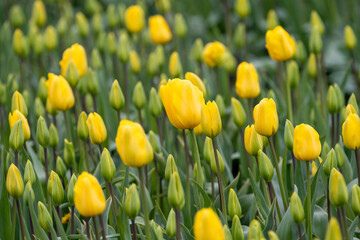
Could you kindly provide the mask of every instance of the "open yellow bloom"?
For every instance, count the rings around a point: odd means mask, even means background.
[[[201,121],[201,108],[204,101],[203,95],[201,91],[188,80],[183,80],[176,78],[168,81],[166,85],[162,85],[160,88],[160,96],[168,117],[173,126],[179,129],[192,129],[196,127]]]
[[[16,110],[11,113],[9,113],[9,120],[10,130],[11,130],[17,121],[22,120],[22,126],[24,138],[25,141],[30,139],[31,135],[30,128],[28,122],[26,118],[19,110]]]
[[[266,46],[265,46],[271,58],[279,62],[287,60],[292,58],[295,52],[295,43],[286,30],[284,30],[281,26],[277,26],[272,30],[268,30],[265,37],[266,39]]]
[[[165,44],[172,40],[172,34],[169,26],[164,17],[160,15],[156,15],[149,18],[149,29],[151,41],[156,44]]]
[[[237,68],[236,83],[236,91],[239,97],[242,98],[253,98],[257,97],[260,93],[260,88],[257,71],[253,65],[253,64],[245,62],[240,63]]]
[[[275,134],[277,132],[279,123],[278,118],[276,107],[276,105],[273,99],[269,98],[264,98],[256,105],[253,112],[255,124],[255,129],[258,134],[265,136],[271,136]]]
[[[82,216],[86,217],[90,217],[98,215],[102,213],[105,209],[106,205],[106,201],[101,187],[97,179],[92,175],[84,171],[78,178],[75,184],[74,189],[74,200],[75,206],[78,211]]]
[[[252,126],[248,126],[245,128],[244,137],[244,143],[246,151],[251,155],[257,156],[259,150],[263,148],[263,141],[262,136],[255,131],[255,129],[254,125],[250,125]]]
[[[209,137],[213,138],[217,136],[220,132],[222,128],[222,124],[220,115],[218,107],[215,101],[210,102],[209,100],[206,105],[204,104],[203,104],[201,112],[202,125],[202,129],[203,133]]]
[[[126,9],[125,16],[125,24],[128,31],[132,33],[139,33],[144,27],[145,23],[144,12],[142,8],[138,5],[133,5]]]
[[[218,217],[214,211],[210,208],[203,208],[196,213],[194,221],[194,232],[195,240],[224,240],[225,238],[224,230],[219,218]]]
[[[360,148],[360,119],[358,115],[354,113],[348,115],[345,121],[342,126],[342,133],[344,144],[347,148],[352,150],[356,150]]]
[[[101,144],[105,141],[107,136],[107,132],[106,127],[102,118],[98,113],[94,112],[89,114],[86,123],[87,124],[89,131],[90,139],[92,144]]]
[[[48,98],[49,102],[56,110],[65,111],[73,107],[75,102],[74,95],[72,90],[69,84],[65,79],[63,76],[50,73],[48,75],[48,79],[46,82],[47,89],[48,93]]]
[[[79,76],[80,77],[84,76],[87,70],[88,65],[87,63],[86,52],[84,48],[84,47],[77,43],[76,43],[71,46],[71,47],[66,49],[63,54],[62,59],[59,63],[61,68],[61,75],[65,77],[66,75],[67,69],[71,61],[74,63],[78,72]]]
[[[128,166],[133,167],[141,167],[146,165],[153,160],[153,150],[151,145],[141,125],[135,122],[134,122],[125,119],[121,121],[117,131],[116,142],[117,150],[120,156],[122,161]]]
[[[315,129],[309,125],[305,124],[301,124],[297,126],[296,126],[294,130],[293,143],[293,152],[295,156],[298,160],[305,161],[310,161],[315,159],[320,156],[321,150],[321,143],[319,137],[319,135]]]
[[[226,47],[221,43],[217,41],[213,41],[215,42],[211,42],[205,45],[202,56],[203,56],[203,59],[207,66],[211,67],[215,67],[221,64],[221,60],[226,51]]]
[[[187,72],[185,75],[185,79],[188,80],[194,85],[200,89],[198,90],[201,90],[203,94],[204,98],[206,98],[206,88],[203,82],[199,76],[194,73],[190,72]]]

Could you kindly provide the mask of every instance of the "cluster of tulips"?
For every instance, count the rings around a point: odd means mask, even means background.
[[[250,18],[251,8],[250,0],[235,0],[234,12],[224,3],[225,34],[222,38],[204,45],[202,39],[189,39],[188,26],[182,14],[171,11],[171,0],[155,0],[157,14],[142,0],[137,5],[109,4],[104,14],[103,5],[97,0],[85,0],[83,12],[75,10],[69,1],[47,2],[34,0],[29,21],[24,13],[25,6],[14,4],[10,7],[8,20],[0,25],[0,46],[14,46],[3,51],[15,65],[0,68],[8,80],[0,83],[0,125],[1,129],[0,158],[0,239],[186,239],[205,240],[350,239],[360,236],[360,121],[356,94],[360,93],[355,54],[356,36],[350,25],[344,29],[344,47],[349,53],[349,69],[341,84],[329,83],[323,48],[324,22],[314,10],[310,18],[309,58],[305,45],[293,37],[281,25],[274,9],[268,12],[265,45],[273,71],[267,72],[248,61],[251,48],[247,31],[251,32],[245,20]],[[232,35],[232,14],[240,20]],[[349,79],[353,92],[344,91],[345,82]],[[55,19],[48,19],[47,9],[53,10]],[[58,21],[56,27],[47,22]]]

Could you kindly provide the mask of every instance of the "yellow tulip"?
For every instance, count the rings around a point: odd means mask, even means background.
[[[32,17],[35,23],[40,27],[44,26],[44,25],[46,22],[46,17],[47,19],[46,13],[46,9],[44,3],[40,0],[36,0],[33,5],[32,13]]]
[[[179,129],[191,129],[196,127],[201,121],[201,107],[204,102],[203,93],[188,80],[174,79],[168,81],[166,85],[162,85],[160,88],[160,96],[168,117],[173,126]]]
[[[268,30],[265,37],[266,39],[266,46],[265,46],[271,58],[279,62],[284,61],[290,59],[294,56],[295,50],[295,43],[286,30],[284,30],[281,26],[277,26],[272,30]]]
[[[87,62],[86,52],[84,48],[84,47],[77,43],[76,43],[71,46],[71,47],[66,49],[63,54],[62,59],[59,63],[61,68],[61,75],[65,77],[66,75],[67,69],[71,61],[74,63],[78,72],[79,76],[80,77],[84,76],[87,70],[88,65]]]
[[[276,105],[273,99],[264,98],[256,105],[253,112],[255,124],[255,129],[258,134],[265,136],[271,136],[275,134],[277,132],[279,123],[278,118],[276,107]]]
[[[217,41],[216,41],[206,44],[205,46],[202,53],[203,59],[207,66],[211,67],[215,67],[220,65],[221,64],[221,60],[226,51],[226,47],[221,43]]]
[[[201,123],[195,127],[194,130],[195,135],[199,136],[203,134],[203,132],[202,123]]]
[[[75,206],[78,211],[82,216],[86,217],[90,217],[98,215],[102,213],[105,209],[106,205],[106,201],[101,187],[97,179],[92,175],[87,172],[83,172],[78,178],[74,187],[74,200]]]
[[[50,73],[48,75],[48,79],[46,82],[47,89],[48,93],[48,98],[49,102],[56,110],[65,111],[73,107],[75,102],[74,95],[72,90],[69,84],[65,79],[63,76]]]
[[[317,164],[314,160],[312,163],[312,166],[311,171],[313,176],[315,176],[317,172],[318,168]],[[318,157],[320,165],[322,162],[322,158],[320,157]]]
[[[301,124],[297,126],[296,126],[294,130],[293,145],[293,152],[295,156],[298,160],[305,161],[310,161],[315,159],[320,156],[321,150],[321,145],[319,137],[319,135],[315,129],[309,125],[305,124]]]
[[[206,97],[206,88],[203,82],[199,76],[194,73],[190,72],[187,72],[185,75],[185,79],[188,80],[194,85],[199,88],[200,92],[201,90],[205,99]]]
[[[344,144],[347,148],[352,150],[356,150],[360,148],[360,134],[359,136],[360,128],[360,119],[358,115],[353,113],[348,115],[345,121],[342,126],[342,135],[344,143]]]
[[[220,132],[222,128],[222,124],[220,115],[218,107],[215,101],[210,102],[209,100],[206,105],[204,104],[203,104],[201,112],[202,126],[203,133],[209,137],[213,138],[217,136]]]
[[[196,213],[194,221],[194,232],[195,240],[224,240],[225,238],[224,230],[219,218],[214,211],[210,208],[203,208]]]
[[[153,150],[151,145],[141,125],[137,123],[125,119],[121,121],[117,131],[116,141],[117,149],[122,161],[128,166],[133,167],[141,167],[146,165],[153,160]]]
[[[345,109],[345,119],[351,114],[357,114],[356,110],[353,106],[352,104],[348,104]]]
[[[160,15],[156,15],[149,18],[149,29],[151,41],[156,44],[165,44],[172,40],[172,34],[169,26],[164,17]]]
[[[136,74],[138,74],[140,72],[141,68],[141,62],[139,57],[136,51],[135,50],[131,50],[130,53],[130,64],[132,71]]]
[[[20,172],[16,166],[12,163],[9,168],[7,173],[6,182],[6,188],[8,192],[10,195],[11,196],[16,199],[20,198],[23,193],[24,187],[24,185],[22,177]]]
[[[259,150],[263,148],[263,143],[262,136],[258,134],[255,130],[255,126],[253,125],[249,126],[248,125],[245,129],[244,136],[244,143],[246,151],[250,154],[255,156],[257,155]]]
[[[22,126],[24,138],[25,141],[30,139],[31,134],[30,129],[28,122],[26,118],[19,110],[16,110],[11,113],[9,113],[9,118],[10,130],[12,129],[15,124],[18,120],[22,120]]]
[[[260,88],[257,71],[256,70],[252,63],[243,62],[237,67],[236,86],[236,91],[239,97],[242,98],[253,98],[257,97],[260,93]]]
[[[107,136],[107,132],[106,127],[102,118],[98,113],[94,112],[89,114],[86,123],[87,124],[89,131],[90,139],[92,144],[101,144],[105,141]]]
[[[128,31],[132,33],[139,33],[144,27],[145,23],[144,12],[142,8],[138,5],[133,5],[126,9],[125,16],[125,24]]]

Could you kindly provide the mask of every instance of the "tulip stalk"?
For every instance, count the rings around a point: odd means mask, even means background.
[[[180,211],[177,209],[175,209],[176,221],[176,240],[181,240],[181,232],[180,217]]]
[[[24,226],[22,215],[20,204],[20,203],[19,199],[17,199],[15,200],[14,198],[16,206],[18,214],[18,215],[20,226],[22,238],[23,239],[25,240],[26,239],[25,235]]]
[[[14,154],[14,158],[15,166],[18,167],[18,151],[15,151]]]
[[[311,216],[311,196],[310,179],[310,161],[306,161],[307,177],[307,209],[306,216],[308,228],[308,236],[309,240],[312,240],[312,233]]]
[[[127,64],[125,63],[123,63],[123,69],[124,85],[125,102],[125,107],[127,116],[129,117],[129,105],[128,88],[128,83],[127,68]]]
[[[105,240],[106,240],[106,234],[103,220],[102,215],[101,213],[100,215],[98,215],[101,228],[102,235],[102,239]]]
[[[358,180],[358,184],[360,187],[360,149],[356,149],[358,150],[355,150],[356,160],[357,166]]]
[[[69,140],[72,141],[71,131],[70,128],[69,124],[69,120],[65,111],[63,111],[64,120],[67,133]]]
[[[186,202],[187,210],[190,217],[191,215],[191,206],[190,185],[190,181],[189,164],[189,157],[187,153],[188,153],[188,146],[186,136],[186,132],[184,128],[183,130],[183,134],[185,153],[185,158],[186,178]]]
[[[86,217],[85,220],[86,224],[86,228],[87,236],[89,240],[91,239],[90,232],[89,217]]]
[[[200,173],[196,175],[198,176],[196,177],[201,178],[200,174],[202,174],[202,170],[201,165],[199,152],[198,145],[196,139],[195,133],[193,129],[190,129],[191,134],[192,138],[193,146],[194,144],[194,150],[195,160],[197,164],[198,173]]]
[[[147,239],[151,239],[150,229],[149,216],[146,200],[145,187],[144,177],[143,173],[143,169],[141,166],[139,169],[138,167],[139,175],[140,185],[141,185],[140,189],[141,197],[143,208],[144,213],[145,231],[146,237]]]
[[[131,220],[131,231],[133,236],[132,240],[137,240],[136,227],[135,221],[133,220]]]

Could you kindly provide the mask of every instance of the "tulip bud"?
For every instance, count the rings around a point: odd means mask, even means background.
[[[260,174],[265,181],[267,182],[271,182],[272,179],[274,174],[274,168],[271,161],[265,153],[260,149],[258,153],[258,158]]]
[[[290,211],[292,219],[298,224],[301,224],[304,218],[304,211],[303,206],[299,197],[297,193],[295,192],[294,192],[291,197],[290,202]]]
[[[27,182],[31,182],[31,184],[34,184],[36,180],[36,177],[34,169],[32,164],[30,160],[27,160],[24,171],[24,181]]]
[[[346,26],[344,30],[344,41],[345,45],[348,49],[348,50],[352,51],[355,47],[357,42],[356,35],[355,35],[351,26],[347,25]]]
[[[26,118],[28,114],[28,109],[24,98],[22,94],[21,94],[17,91],[16,90],[12,96],[11,107],[11,112],[14,112],[15,110],[19,110]]]
[[[25,20],[25,18],[24,13],[20,5],[16,4],[10,8],[9,16],[11,24],[14,28],[16,28],[20,27],[24,24]]]
[[[292,123],[287,119],[286,120],[285,125],[284,136],[284,140],[287,147],[291,152],[293,149],[293,140],[294,128]]]
[[[44,148],[40,145],[39,146],[38,153],[38,157],[42,164],[46,163],[45,162]]]
[[[215,102],[218,108],[221,118],[225,116],[226,110],[225,103],[223,98],[222,95],[218,94],[217,93],[215,100]]]
[[[233,39],[235,46],[239,49],[243,48],[246,42],[246,27],[244,23],[239,23],[236,28],[235,30]]]
[[[346,184],[343,176],[339,171],[334,168],[331,171],[329,182],[329,189],[330,201],[333,206],[337,208],[347,204],[348,200],[348,192]]]
[[[16,29],[13,35],[13,46],[14,52],[18,55],[22,57],[26,57],[28,55],[29,49],[28,42],[26,38],[23,34],[23,33],[20,29]]]
[[[32,41],[33,45],[33,49],[36,56],[41,56],[43,52],[44,48],[44,39],[42,34],[38,33],[37,32],[34,36],[33,43]]]
[[[169,153],[169,155],[166,162],[165,171],[165,179],[169,181],[171,176],[172,176],[173,173],[178,171],[174,158],[171,153],[170,155]]]
[[[76,66],[72,60],[68,65],[66,71],[66,79],[69,83],[72,88],[74,88],[77,86],[80,76],[79,78],[79,73],[76,67]]]
[[[307,55],[304,44],[302,43],[304,42],[299,41],[295,43],[297,44],[296,45],[294,57],[296,60],[302,63],[306,60],[307,56],[305,55]]]
[[[322,149],[321,158],[326,159],[326,157],[330,150],[330,148],[327,142],[325,141],[323,144]]]
[[[152,87],[150,91],[149,104],[149,108],[152,115],[155,118],[159,117],[162,111],[162,106],[160,98],[156,90]]]
[[[46,9],[43,2],[40,0],[36,0],[33,5],[32,12],[32,18],[37,25],[37,26],[42,27],[46,22]]]
[[[156,3],[156,7],[159,12],[165,13],[169,11],[171,6],[171,4],[169,0],[161,0],[154,2]]]
[[[110,104],[115,110],[120,111],[121,109],[124,105],[125,101],[123,93],[119,84],[117,80],[115,79],[112,85],[109,98]]]
[[[81,37],[85,38],[89,33],[89,24],[87,19],[83,13],[82,12],[78,12],[76,15],[76,24],[78,29],[81,36]]]
[[[249,228],[248,235],[248,239],[260,239],[264,237],[262,231],[260,223],[256,220],[255,219],[251,221]]]
[[[315,78],[316,78],[317,74],[316,57],[314,53],[311,53],[308,60],[308,73],[310,77]]]
[[[132,220],[134,220],[138,215],[140,211],[140,201],[136,185],[133,183],[130,187],[128,191],[126,192],[125,203],[125,211],[128,217]]]
[[[56,160],[56,170],[55,168],[56,173],[61,177],[59,178],[64,178],[66,174],[66,166],[61,157],[59,155]]]
[[[106,147],[105,149],[104,147],[102,154],[101,153],[100,163],[101,173],[106,182],[111,183],[116,173],[116,168],[112,158],[111,157],[109,152]]]
[[[176,234],[176,218],[175,211],[172,209],[171,209],[168,216],[166,224],[166,234],[168,235],[169,239],[174,238]]]
[[[91,66],[95,69],[101,69],[103,65],[103,63],[98,49],[96,48],[94,48],[91,53]]]
[[[45,147],[43,148],[47,147],[47,146],[49,142],[49,131],[46,125],[45,119],[41,116],[38,119],[37,125],[37,129],[36,133],[37,137],[37,140],[41,146]]]
[[[161,149],[160,149],[161,147],[159,142],[158,139],[157,135],[151,130],[149,132],[149,140],[154,152],[157,153],[159,153]]]
[[[327,230],[326,231],[325,240],[341,240],[342,238],[342,236],[339,224],[336,218],[332,217],[328,224]]]
[[[155,235],[155,240],[163,240],[163,236],[161,227],[160,226],[156,224],[154,220],[152,220],[150,221],[150,225],[152,228],[153,232]]]
[[[115,28],[119,20],[118,17],[118,13],[116,12],[115,5],[113,4],[109,4],[107,8],[107,20],[108,24],[111,29]]]
[[[53,26],[52,27],[51,25],[46,28],[45,33],[44,39],[45,41],[45,46],[48,51],[51,51],[55,49],[58,45],[58,38],[56,30]]]
[[[356,184],[354,184],[352,188],[351,197],[351,206],[354,213],[359,216],[360,214],[360,189],[358,185]]]
[[[317,55],[318,54],[322,51],[322,47],[323,43],[322,42],[321,35],[317,29],[313,29],[310,36],[309,47],[311,52]]]
[[[279,25],[279,21],[276,13],[274,9],[270,9],[267,14],[267,28],[268,30],[272,30],[277,26]]]
[[[339,107],[339,101],[338,101],[336,92],[334,87],[331,85],[328,90],[327,96],[327,100],[328,110],[330,114],[334,114],[338,112],[340,108]]]
[[[54,182],[54,178],[56,173],[53,171],[51,171],[48,179],[47,186],[47,191],[51,196],[53,184]]]
[[[323,164],[323,168],[325,173],[327,177],[329,177],[332,170],[332,169],[337,167],[337,160],[335,150],[332,148],[329,152],[326,157],[325,163]]]
[[[3,107],[6,103],[6,99],[7,101],[6,94],[6,85],[1,83],[0,84],[0,103]]]
[[[287,69],[286,73],[287,81],[289,84],[291,89],[295,89],[298,83],[300,78],[299,67],[296,61],[295,60],[291,60],[287,65]]]
[[[242,129],[246,121],[246,113],[240,101],[233,97],[232,96],[231,101],[232,117],[234,122],[239,129]]]
[[[75,153],[74,148],[72,142],[69,142],[66,138],[64,141],[64,159],[67,166],[68,167],[73,167],[73,165],[75,161]]]
[[[203,46],[204,48],[202,39],[198,38],[197,38],[194,43],[191,49],[191,54],[195,61],[199,62],[198,63],[202,62],[202,58]]]
[[[123,63],[124,63],[128,62],[129,58],[129,43],[128,36],[126,32],[122,32],[120,35],[119,43],[117,49],[117,53],[119,60]]]
[[[340,88],[337,83],[334,83],[333,86],[335,90],[337,97],[339,108],[338,112],[340,112],[341,108],[343,108],[345,104],[345,101],[343,93],[341,89]]]
[[[133,103],[138,110],[141,110],[145,105],[147,100],[146,97],[144,89],[141,81],[138,81],[134,88],[133,93],[132,99]]]
[[[81,112],[78,118],[77,131],[78,136],[81,140],[85,141],[89,136],[89,131],[88,127],[86,123],[87,119],[87,116],[85,112]]]
[[[131,50],[130,53],[130,63],[131,71],[132,69],[133,73],[138,74],[140,72],[141,68],[141,62],[139,57],[136,51],[135,50]]]
[[[244,240],[244,234],[239,217],[240,216],[236,215],[233,217],[232,224],[232,234],[233,240]]]
[[[242,213],[242,209],[240,203],[236,194],[234,190],[231,188],[229,192],[228,207],[228,212],[230,217],[233,219],[236,214],[239,218],[240,217]]]
[[[225,239],[223,240],[233,240],[232,238],[232,234],[228,226],[226,225],[223,226],[225,237]]]
[[[318,32],[319,30],[320,35],[324,35],[323,34],[325,30],[325,28],[322,20],[318,14],[314,9],[311,13],[311,30],[316,29]]]
[[[59,206],[62,202],[64,197],[64,191],[63,186],[58,174],[54,172],[54,176],[52,186],[51,197],[53,201],[55,206]]]
[[[27,182],[27,184],[25,186],[24,195],[24,199],[25,203],[27,206],[31,203],[33,203],[35,199],[35,195],[32,187],[32,183],[31,182]]]
[[[59,139],[58,133],[57,129],[54,124],[51,123],[50,127],[49,128],[49,146],[53,148],[54,148],[58,145]]]
[[[67,193],[67,197],[71,206],[75,205],[74,204],[74,189],[77,179],[76,175],[74,174],[73,174],[70,179],[68,186]]]
[[[50,232],[51,228],[51,227],[53,224],[52,218],[49,213],[47,208],[46,207],[43,203],[39,201],[38,204],[38,217],[40,226],[47,232]]]
[[[22,147],[25,141],[24,139],[24,135],[23,131],[22,122],[24,120],[19,120],[13,125],[9,138],[9,144],[11,148],[15,151],[19,151]]]
[[[110,54],[113,55],[116,53],[117,46],[116,45],[116,38],[114,32],[110,32],[109,34],[108,32],[107,39],[107,48]]]
[[[356,113],[360,114],[359,113],[359,108],[357,102],[356,97],[354,93],[353,92],[348,100],[348,104],[351,104],[354,108],[356,111]]]
[[[17,167],[13,164],[11,164],[8,170],[6,178],[6,188],[10,196],[11,196],[15,199],[19,199],[23,193],[24,189],[24,185],[22,177],[20,172]]]
[[[39,99],[41,98],[36,97],[34,104],[35,112],[36,117],[44,116],[45,114],[45,108],[41,100]]]
[[[95,96],[97,95],[99,91],[99,87],[98,78],[96,72],[89,68],[86,75],[87,83],[87,89],[91,95]]]
[[[185,203],[184,192],[179,176],[177,172],[173,172],[170,178],[170,180],[168,190],[168,200],[171,207],[175,209],[180,210],[182,209]]]
[[[263,149],[263,141],[261,135],[258,134],[255,130],[254,124],[250,126],[247,126],[245,129],[244,138],[244,142],[246,151],[251,155],[257,156],[259,150],[262,149]]]
[[[182,66],[180,58],[178,52],[177,53],[176,51],[171,54],[169,64],[169,71],[170,75],[174,78],[177,78],[181,76],[182,74]]]
[[[60,18],[57,24],[57,31],[59,35],[60,36],[64,36],[64,35],[66,32],[68,28],[67,23],[66,17],[64,16],[60,17]]]
[[[176,14],[175,15],[174,25],[175,35],[178,36],[179,38],[183,38],[186,35],[187,31],[187,26],[185,21],[182,15],[183,14],[178,13]]]
[[[339,169],[343,169],[342,168],[345,161],[345,158],[347,158],[342,147],[337,143],[335,146],[336,158],[337,162],[337,166]]]
[[[269,231],[268,234],[269,240],[279,240],[278,236],[277,235],[274,231]]]
[[[251,6],[249,0],[237,0],[235,1],[235,5],[234,7],[235,11],[240,17],[244,19],[245,18],[250,14],[251,10]]]
[[[152,51],[149,55],[147,63],[147,70],[152,77],[154,77],[157,73],[159,70],[159,66],[157,58],[155,53],[153,52]]]
[[[218,174],[216,162],[216,160],[214,155],[211,156],[211,160],[210,162],[211,168],[215,175],[219,175]],[[219,163],[220,171],[222,174],[225,168],[224,161],[222,156],[218,150],[217,151],[218,159]]]

